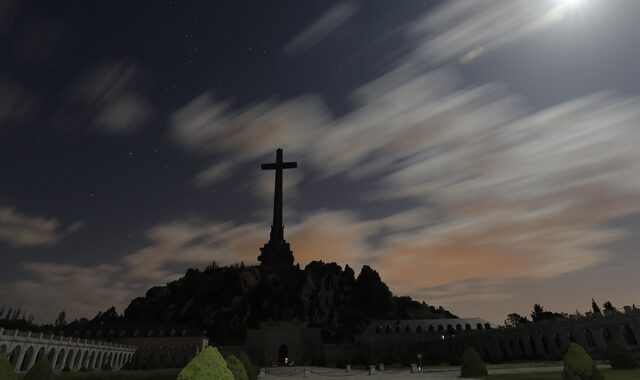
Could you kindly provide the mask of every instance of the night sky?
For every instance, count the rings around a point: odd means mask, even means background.
[[[299,1],[1,1],[0,9],[0,305],[21,306],[42,322],[52,322],[58,311],[66,310],[70,317],[90,317],[114,304],[119,312],[149,288],[178,278],[190,267],[204,268],[209,262],[256,264],[260,246],[268,240],[274,172],[260,172],[260,163],[274,161],[276,148],[283,147],[285,161],[298,161],[298,169],[285,171],[285,236],[302,266],[314,259],[376,268],[395,294],[407,294],[463,316],[477,316],[500,323],[510,311],[527,315],[534,302],[558,312],[588,311],[593,296],[599,304],[609,300],[619,307],[640,302],[638,294],[640,263],[640,48],[640,1],[626,0]]]

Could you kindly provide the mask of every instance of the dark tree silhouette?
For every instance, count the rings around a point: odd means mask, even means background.
[[[522,324],[529,323],[529,321],[527,318],[520,315],[516,313],[510,313],[512,314],[508,314],[507,319],[505,319],[505,326],[510,327],[515,327]]]
[[[592,297],[592,310],[594,315],[602,315],[601,311],[594,299]]]

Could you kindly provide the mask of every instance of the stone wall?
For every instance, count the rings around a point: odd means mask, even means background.
[[[66,368],[71,370],[94,369],[108,367],[114,370],[119,370],[131,359],[137,349],[133,345],[100,341],[42,334],[34,334],[30,332],[14,330],[5,330],[0,327],[0,354],[5,355],[17,372],[24,372],[29,370],[39,358],[45,358],[51,362],[54,370],[60,371]]]
[[[134,369],[180,368],[185,366],[194,356],[208,346],[208,338],[196,336],[177,336],[153,337],[133,337],[113,338],[112,341],[137,347],[137,352],[133,355],[127,368]]]
[[[363,334],[357,338],[353,349],[356,353],[352,362],[365,364],[386,363],[415,363],[419,353],[423,364],[441,362],[456,362],[466,347],[474,347],[487,362],[498,362],[512,360],[560,360],[570,342],[579,343],[596,359],[605,359],[607,342],[614,339],[625,343],[631,351],[640,357],[640,311],[629,311],[623,314],[616,314],[598,317],[588,317],[551,320],[525,324],[515,328],[496,328],[477,330],[456,329],[430,332],[412,333],[399,330],[383,328],[380,332],[373,334]]]

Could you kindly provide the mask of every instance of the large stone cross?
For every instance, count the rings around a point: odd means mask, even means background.
[[[283,162],[283,151],[279,148],[277,151],[276,162],[263,164],[261,166],[261,170],[275,170],[275,182],[273,214],[273,219],[271,227],[270,238],[270,242],[278,242],[284,240],[284,230],[282,212],[282,177],[283,169],[288,169],[297,168],[297,162]]]

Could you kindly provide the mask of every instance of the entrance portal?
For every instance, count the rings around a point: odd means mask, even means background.
[[[283,344],[279,346],[278,354],[278,363],[281,365],[289,365],[288,349],[287,345]]]

